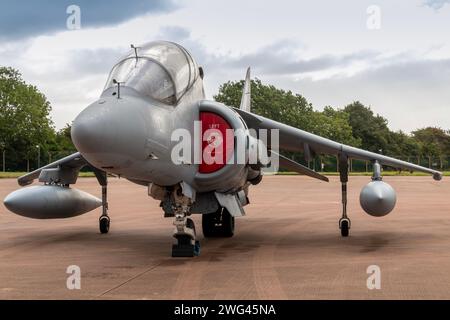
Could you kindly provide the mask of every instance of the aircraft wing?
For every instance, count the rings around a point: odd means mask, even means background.
[[[82,156],[79,152],[73,154],[56,161],[24,175],[18,178],[18,182],[20,186],[30,185],[37,178],[38,178],[42,170],[46,169],[57,168],[57,167],[78,169],[89,164]]]
[[[442,180],[442,173],[438,171],[393,158],[343,144],[324,138],[285,124],[277,122],[241,109],[233,108],[246,122],[248,127],[256,130],[261,129],[279,129],[279,146],[280,150],[295,151],[303,151],[308,157],[312,154],[328,154],[337,155],[341,154],[345,155],[349,158],[371,161],[377,161],[381,164],[395,168],[411,171],[418,171],[432,174],[435,180]]]

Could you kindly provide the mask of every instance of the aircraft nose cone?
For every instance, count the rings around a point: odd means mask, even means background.
[[[75,146],[85,159],[93,165],[99,168],[115,168],[115,169],[127,167],[131,162],[142,157],[143,148],[147,134],[147,127],[145,121],[142,116],[142,107],[136,101],[124,98],[120,99],[112,98],[114,99],[102,99],[92,104],[82,111],[73,122],[71,132],[72,140]]]
[[[109,119],[104,115],[108,114],[103,112],[103,108],[91,105],[79,114],[73,123],[71,131],[72,140],[78,150],[82,153],[92,153],[101,151],[110,140],[114,139],[114,131],[109,129],[109,126],[106,125]]]

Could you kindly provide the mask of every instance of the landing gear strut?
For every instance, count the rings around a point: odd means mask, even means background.
[[[95,170],[94,172],[96,176],[98,181],[102,187],[102,213],[99,219],[99,227],[101,234],[105,234],[109,232],[110,224],[110,219],[108,215],[107,189],[107,173],[103,171],[99,171]]]
[[[347,155],[339,154],[339,169],[341,186],[342,200],[342,216],[339,222],[339,227],[341,231],[341,236],[346,238],[349,234],[349,230],[351,226],[351,222],[347,215],[347,193],[348,171],[348,159]]]
[[[174,202],[173,210],[175,215],[175,220],[174,222],[175,228],[173,236],[178,242],[172,246],[172,257],[189,257],[198,256],[200,253],[200,243],[196,239],[196,234],[195,225],[192,219],[186,217],[190,213],[191,199],[182,194],[181,188],[178,188],[173,192]]]

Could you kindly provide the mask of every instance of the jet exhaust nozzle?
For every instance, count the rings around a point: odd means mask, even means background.
[[[380,180],[370,181],[361,191],[360,196],[360,204],[364,211],[370,215],[376,217],[380,217],[384,216],[388,214],[394,209],[396,202],[396,193],[394,189],[388,184]]]
[[[96,197],[89,194],[83,191],[73,188],[54,185],[42,185],[40,186],[32,186],[17,190],[9,194],[4,200],[4,204],[9,210],[18,215],[36,219],[52,219],[67,218],[77,216],[86,213],[95,209],[102,205],[102,201]]]

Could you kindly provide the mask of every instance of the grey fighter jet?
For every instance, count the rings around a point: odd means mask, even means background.
[[[244,215],[244,208],[248,203],[248,188],[262,182],[262,169],[268,165],[259,160],[250,164],[251,130],[277,130],[279,149],[303,152],[307,161],[319,154],[335,155],[338,159],[342,197],[342,215],[338,223],[342,236],[348,236],[351,224],[346,212],[347,198],[348,166],[349,159],[359,159],[372,162],[374,170],[372,180],[361,190],[360,203],[364,210],[372,216],[384,216],[393,210],[396,200],[395,191],[381,179],[381,165],[411,171],[419,171],[431,174],[435,180],[441,180],[442,174],[437,171],[393,158],[344,145],[252,113],[250,106],[250,69],[247,73],[240,108],[233,108],[217,102],[206,100],[203,87],[203,71],[185,48],[173,42],[159,41],[134,48],[114,65],[100,98],[82,111],[73,122],[71,135],[78,152],[18,178],[19,185],[27,186],[37,179],[43,184],[20,189],[6,196],[4,204],[10,211],[23,216],[42,219],[74,217],[102,206],[102,213],[99,219],[100,233],[108,233],[110,225],[107,198],[108,175],[120,176],[134,183],[148,187],[148,195],[160,201],[165,216],[174,218],[174,238],[172,256],[193,256],[198,254],[199,246],[193,221],[188,217],[192,214],[202,214],[202,230],[205,237],[230,237],[234,235],[235,218]],[[231,156],[222,162],[195,162],[184,156],[174,160],[173,150],[180,142],[173,139],[173,132],[181,129],[195,137],[195,130],[200,131],[200,138],[208,130],[213,129],[223,132],[230,129],[236,132],[233,138],[223,138],[221,144]],[[93,170],[102,189],[102,200],[69,186],[75,184],[80,170],[87,165]],[[278,159],[279,166],[327,182],[326,177],[277,153],[270,143],[262,145],[270,159]],[[199,138],[202,151],[217,141]],[[242,150],[233,144],[237,140],[246,142]],[[228,161],[240,156],[245,160],[240,162]]]

